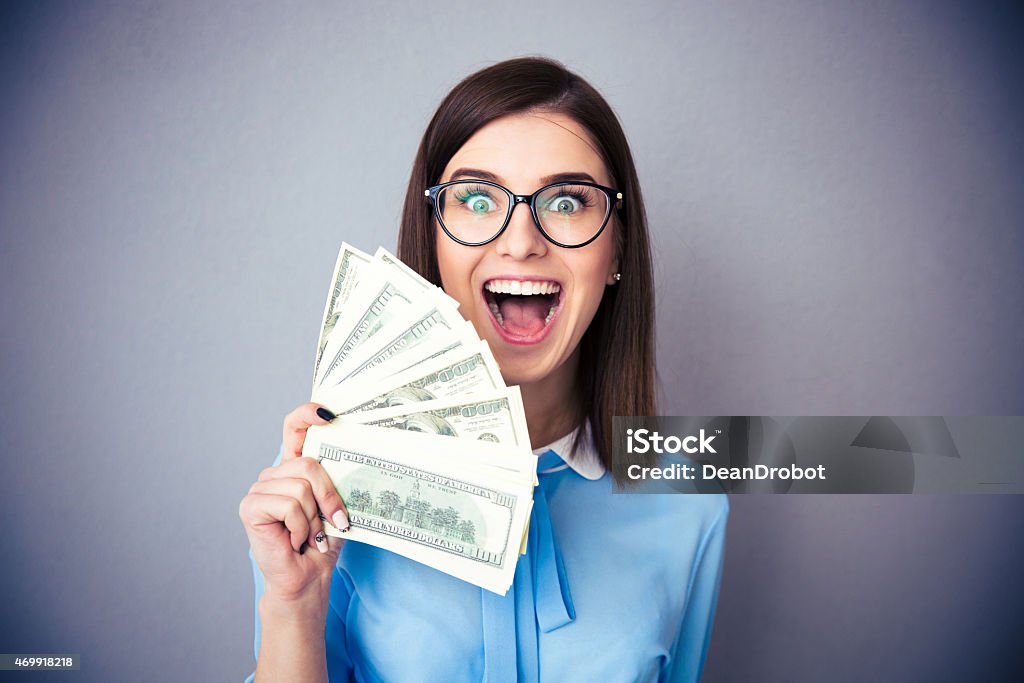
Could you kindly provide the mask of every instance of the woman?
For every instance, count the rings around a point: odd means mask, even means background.
[[[259,681],[367,680],[372,681],[686,681],[699,679],[717,596],[728,506],[723,495],[612,495],[622,478],[611,462],[611,416],[654,414],[653,290],[646,220],[634,165],[622,129],[608,105],[590,85],[551,59],[519,58],[497,64],[465,78],[444,100],[428,126],[415,160],[404,209],[397,253],[408,264],[460,302],[460,310],[492,348],[507,384],[521,386],[532,445],[540,458],[527,554],[518,561],[513,588],[503,598],[379,548],[323,537],[318,508],[342,530],[348,526],[343,503],[318,462],[300,457],[306,429],[334,418],[317,404],[302,405],[285,418],[283,452],[244,498],[239,511],[250,540],[257,591],[257,673]]]

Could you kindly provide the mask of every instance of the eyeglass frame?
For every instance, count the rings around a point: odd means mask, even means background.
[[[584,247],[596,240],[602,233],[615,209],[621,209],[624,201],[622,192],[617,189],[586,181],[561,181],[544,186],[529,195],[518,195],[497,182],[467,178],[461,178],[429,187],[424,192],[425,200],[431,203],[440,226],[447,236],[457,243],[466,246],[483,246],[497,239],[508,228],[515,208],[521,203],[527,203],[535,225],[545,239],[556,246],[572,249]],[[609,202],[609,208],[602,224],[595,234],[586,241],[576,245],[568,245],[557,241],[547,234],[540,222],[536,212],[535,200],[541,193],[554,187],[563,186],[577,186],[581,185],[595,188],[604,192]],[[493,236],[482,242],[467,242],[455,236],[444,224],[436,198],[439,192],[448,186],[469,183],[487,185],[501,189],[512,199],[503,225]]]

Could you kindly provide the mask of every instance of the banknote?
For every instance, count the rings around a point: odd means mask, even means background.
[[[389,266],[393,272],[397,271],[406,278],[408,283],[414,283],[424,292],[441,299],[454,308],[459,308],[459,302],[446,294],[441,288],[437,287],[428,281],[389,251],[383,247],[379,247],[374,255],[374,259]]]
[[[322,332],[314,374],[314,387],[330,382],[328,378],[360,344],[407,311],[415,302],[422,306],[437,300],[441,308],[453,311],[458,309],[459,303],[420,276],[382,246],[372,257],[344,243],[336,267],[335,279],[344,283],[343,296],[334,297],[333,292],[342,288],[336,282],[329,295],[328,305],[335,311],[333,318],[336,322]],[[345,312],[343,319],[339,314],[341,310]]]
[[[330,477],[347,507],[352,528],[343,535],[325,520],[325,530],[329,534],[391,550],[499,594],[505,594],[511,584],[523,534],[532,504],[532,483],[523,477],[515,478],[496,468],[478,463],[481,453],[497,456],[504,447],[499,444],[472,442],[358,425],[331,425],[309,428],[303,448],[303,456],[316,458]],[[510,460],[515,460],[515,453],[509,448]]]
[[[331,373],[325,375],[322,384],[336,385],[382,364],[390,362],[397,356],[411,350],[424,343],[435,341],[468,344],[478,339],[472,327],[453,309],[438,301],[433,301],[427,306],[413,314],[391,322],[372,338],[372,342],[360,347]]]
[[[510,387],[488,393],[422,402],[371,411],[353,413],[341,417],[342,424],[351,423],[444,436],[506,444],[529,450],[530,443],[519,387]]]
[[[388,378],[420,364],[434,359],[451,352],[461,352],[468,342],[463,338],[454,339],[439,337],[402,350],[388,359],[388,362],[369,367],[357,376],[359,383],[377,384],[379,386],[389,383]]]
[[[302,456],[318,459],[347,505],[353,527],[342,537],[386,549],[502,595],[509,590],[518,557],[524,552],[537,477],[537,457],[532,451],[519,387],[507,387],[490,349],[458,311],[458,303],[381,247],[372,257],[344,243],[337,259],[318,340],[312,399],[340,416],[328,425],[308,429]],[[321,514],[327,534],[342,535]]]
[[[411,312],[417,291],[409,291],[409,284],[403,280],[396,283],[392,273],[383,276],[375,274],[363,280],[348,301],[350,309],[343,324],[337,325],[326,342],[317,381],[319,385],[341,366],[361,344],[392,322]]]
[[[314,367],[314,378],[318,377],[318,370],[327,339],[337,324],[348,300],[360,280],[359,273],[362,267],[372,263],[374,259],[369,255],[346,243],[343,243],[336,262],[322,320]]]
[[[432,358],[426,359],[405,370],[389,376],[384,387],[381,380],[365,383],[360,377],[337,386],[327,387],[314,392],[313,400],[327,407],[337,414],[365,412],[418,402],[485,393],[505,386],[497,364],[486,342],[478,340]]]

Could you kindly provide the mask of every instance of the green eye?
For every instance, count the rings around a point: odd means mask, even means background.
[[[549,208],[555,212],[562,214],[571,214],[577,210],[578,210],[578,202],[568,197],[560,197],[551,204]]]
[[[562,185],[556,188],[542,197],[539,203],[545,213],[554,217],[569,218],[581,217],[589,207],[594,206],[596,202],[591,189],[585,186]]]
[[[489,195],[481,192],[469,192],[464,195],[456,195],[456,199],[473,214],[478,215],[483,215],[497,209],[497,205]]]

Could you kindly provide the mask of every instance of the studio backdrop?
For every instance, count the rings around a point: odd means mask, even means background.
[[[82,669],[59,680],[242,680],[252,669],[253,587],[238,503],[278,451],[283,415],[306,399],[327,284],[340,242],[392,248],[418,138],[442,97],[468,73],[509,57],[537,53],[560,60],[594,84],[619,115],[635,156],[654,241],[661,413],[668,415],[1014,415],[1024,414],[1024,215],[1020,11],[1010,3],[902,2],[332,2],[4,3],[0,23],[0,267],[2,443],[0,652],[81,653]],[[984,680],[1019,665],[1022,500],[1017,496],[828,495],[732,496],[722,588],[704,678],[708,681]]]

